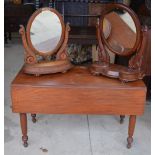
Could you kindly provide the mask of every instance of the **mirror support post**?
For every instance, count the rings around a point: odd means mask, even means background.
[[[23,25],[20,25],[20,28],[19,33],[21,34],[22,38],[23,45],[25,49],[25,54],[24,52],[25,58],[25,63],[30,64],[35,64],[37,62],[35,54],[31,51],[27,43],[27,41],[25,29]]]
[[[56,57],[57,60],[63,60],[67,59],[66,46],[67,48],[68,39],[70,28],[69,23],[67,23],[65,29],[65,34],[64,41],[57,54]]]
[[[142,67],[141,69],[142,65],[143,57],[145,50],[147,46],[148,36],[149,38],[148,33],[148,27],[146,26],[142,28],[142,34],[141,38],[142,38],[141,44],[140,44],[138,49],[137,50],[136,54],[132,57],[131,58],[129,61],[129,68],[142,70]]]
[[[98,57],[99,55],[99,59],[102,63],[102,61],[105,62],[109,63],[110,62],[110,58],[108,53],[105,49],[103,44],[102,43],[100,31],[99,24],[99,20],[96,25],[96,32],[99,49],[99,52]]]

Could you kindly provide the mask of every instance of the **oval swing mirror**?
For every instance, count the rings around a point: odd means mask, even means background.
[[[27,36],[28,42],[31,48],[32,49],[37,53],[41,55],[51,55],[57,51],[61,45],[63,41],[64,37],[64,24],[61,16],[56,10],[49,8],[43,8],[45,9],[40,9],[40,11],[35,12],[33,16],[31,17],[27,26]]]
[[[100,20],[100,25],[101,37],[107,48],[114,53],[118,55],[125,56],[132,54],[132,53],[136,52],[137,49],[140,43],[140,34],[141,32],[139,20],[138,21],[137,17],[134,12],[123,5],[112,4],[108,9],[109,10],[104,11]],[[104,30],[105,28],[105,23],[110,23],[110,33],[107,38],[107,35]]]
[[[110,3],[112,4],[107,4],[105,9],[102,14],[99,22],[97,26],[97,36],[99,47],[99,60],[91,65],[90,70],[93,75],[99,75],[106,76],[112,78],[117,78],[124,82],[135,81],[143,78],[144,75],[140,68],[141,66],[142,55],[145,48],[145,42],[146,38],[144,36],[144,32],[142,31],[140,23],[138,18],[136,15],[130,8],[123,4],[115,3]],[[117,55],[122,56],[131,56],[130,60],[129,61],[129,67],[111,63],[110,60],[110,52],[112,52]]]
[[[49,8],[45,7],[47,8],[41,8],[37,10],[33,13],[28,22],[27,28],[26,31],[23,25],[20,26],[20,30],[19,31],[22,37],[23,47],[24,45],[25,51],[25,59],[24,72],[28,74],[32,74],[36,75],[56,73],[60,72],[64,73],[65,72],[73,67],[68,58],[67,51],[68,38],[70,29],[68,22],[65,27],[62,17],[55,9]]]

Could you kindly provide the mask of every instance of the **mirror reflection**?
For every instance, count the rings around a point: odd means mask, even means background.
[[[44,10],[46,11],[43,11],[35,17],[35,18],[32,23],[30,31],[30,36],[32,44],[36,50],[42,53],[46,53],[55,49],[57,46],[60,40],[62,32],[62,28],[61,23],[59,18],[55,13],[48,10]]]
[[[106,39],[108,43],[112,48],[114,50],[121,53],[129,50],[133,48],[135,44],[136,40],[136,27],[134,22],[132,18],[129,14],[129,13],[123,10],[120,10],[116,9],[118,10],[113,10],[109,12],[109,13],[105,15],[105,17],[103,21],[103,32],[104,36]]]

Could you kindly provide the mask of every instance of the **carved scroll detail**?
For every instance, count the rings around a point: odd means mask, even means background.
[[[142,41],[138,49],[136,54],[132,57],[131,58],[129,62],[129,68],[136,69],[142,70],[141,69],[141,68],[143,57],[144,51],[145,53],[148,37],[148,27],[146,26],[142,28]]]
[[[105,62],[109,63],[110,61],[110,57],[108,53],[105,49],[104,45],[102,43],[100,31],[99,24],[99,22],[97,22],[96,27],[96,33],[98,42],[99,50],[98,57],[99,55],[99,61],[104,62]]]
[[[19,33],[21,34],[23,45],[25,49],[25,54],[24,52],[25,56],[25,63],[30,64],[35,64],[37,61],[35,54],[32,52],[27,43],[26,36],[26,34],[25,29],[23,25],[20,25],[20,28]]]
[[[69,23],[66,24],[65,33],[64,41],[56,56],[56,59],[59,60],[63,60],[67,59],[67,51],[66,53],[67,49],[67,45],[68,39],[70,28]]]

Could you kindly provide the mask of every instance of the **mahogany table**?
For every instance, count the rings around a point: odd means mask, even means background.
[[[95,114],[126,115],[130,116],[129,120],[128,135],[127,141],[128,141],[127,147],[130,148],[133,140],[133,136],[136,120],[136,115],[142,115],[144,111],[145,100],[146,96],[146,88],[142,80],[134,82],[127,83],[123,83],[116,79],[111,79],[106,77],[100,76],[95,76],[91,75],[87,67],[80,66],[76,67],[65,73],[60,73],[48,75],[44,75],[37,77],[32,75],[28,75],[24,74],[22,68],[21,70],[13,81],[11,85],[12,104],[12,108],[13,112],[20,114],[20,120],[23,137],[22,138],[25,148],[28,144],[27,127],[27,113],[31,113],[34,123],[35,121],[36,114]]]

